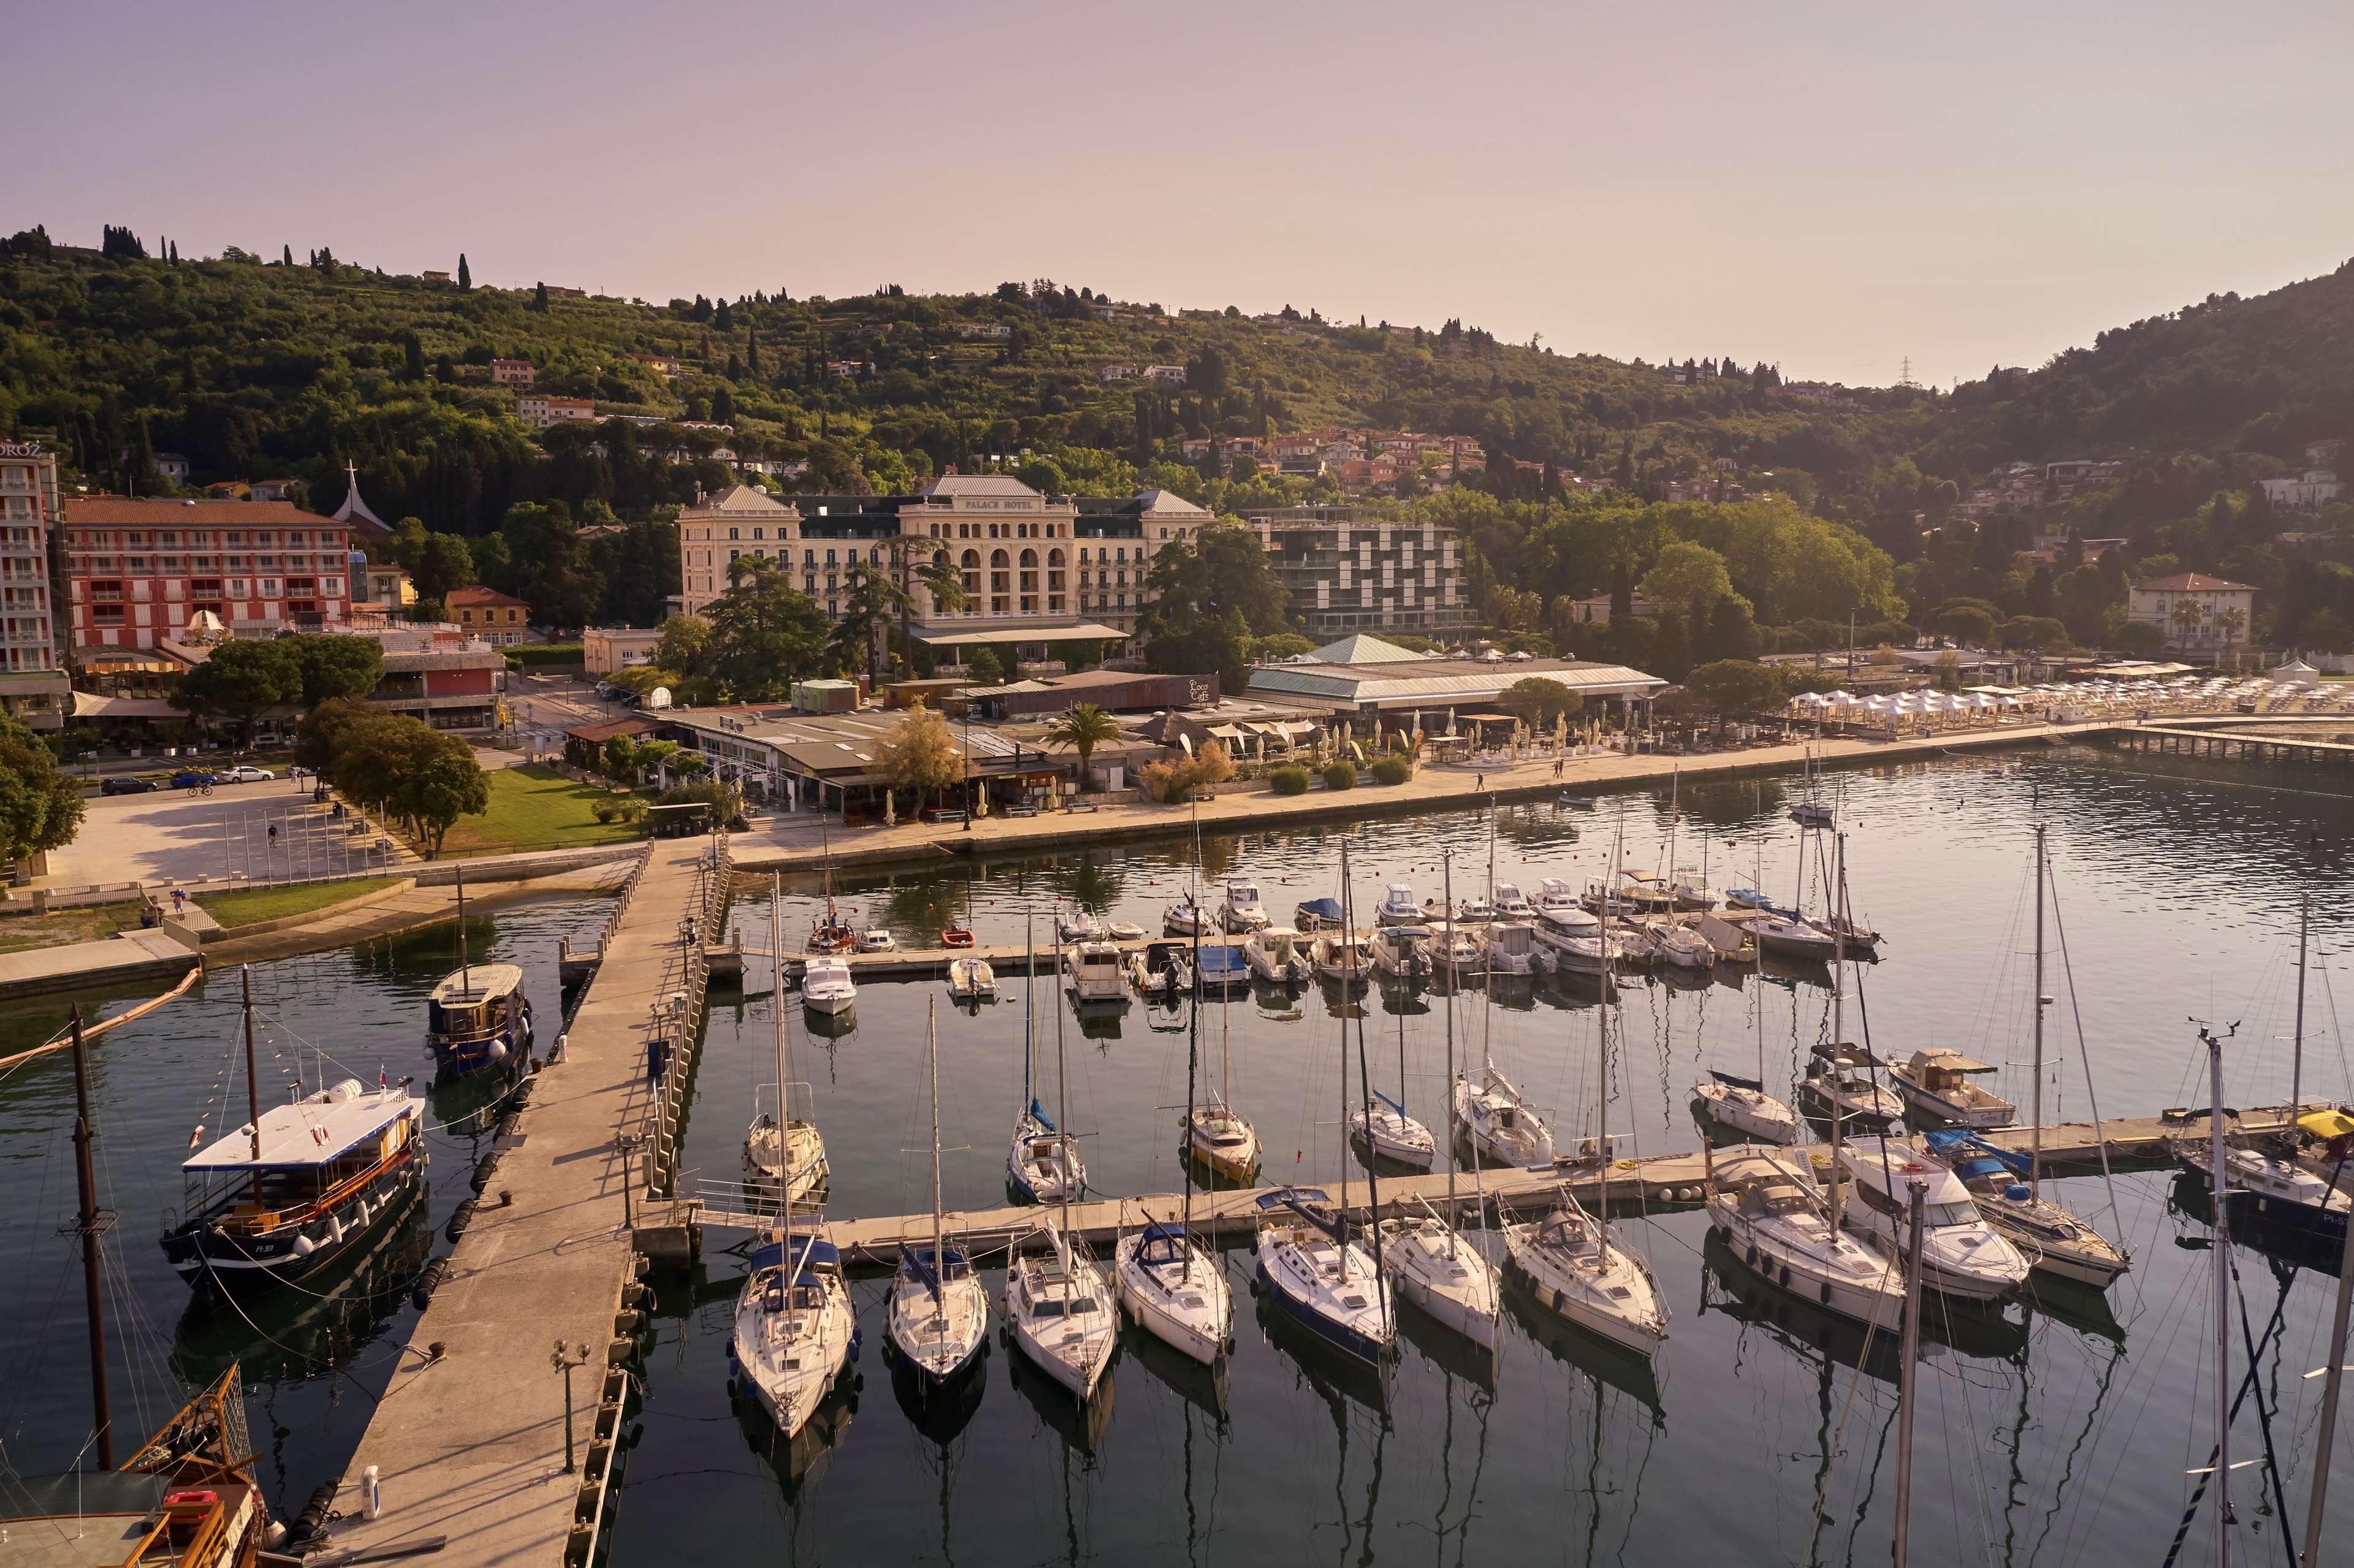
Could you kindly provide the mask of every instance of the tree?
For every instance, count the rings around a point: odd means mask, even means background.
[[[418,334],[411,332],[404,335],[404,378],[412,382],[421,382],[427,377],[421,341]]]
[[[1744,717],[1778,709],[1788,700],[1786,689],[1773,668],[1750,661],[1726,659],[1697,665],[1688,673],[1682,683],[1694,698],[1722,717]]]
[[[1681,682],[1691,665],[1691,645],[1683,617],[1673,608],[1662,608],[1657,616],[1649,657],[1650,671],[1671,682]]]
[[[969,679],[976,686],[992,686],[1003,683],[1004,672],[999,657],[991,647],[983,645],[973,649],[963,657]]]
[[[1234,615],[1241,619],[1235,635],[1290,630],[1288,595],[1255,531],[1239,522],[1225,518],[1199,529],[1192,539],[1173,542],[1158,551],[1150,571],[1148,591],[1155,597],[1140,620],[1139,632],[1150,641],[1167,630],[1183,629],[1206,620]]]
[[[1500,693],[1497,705],[1526,724],[1533,731],[1551,729],[1563,715],[1575,715],[1583,709],[1583,694],[1550,677],[1532,676],[1518,680]]]
[[[1747,602],[1736,595],[1727,594],[1716,599],[1705,626],[1695,638],[1695,656],[1701,663],[1722,660],[1755,660],[1761,649],[1761,637]]]
[[[488,808],[488,780],[468,745],[458,736],[431,730],[411,719],[420,735],[412,734],[388,804],[427,845],[429,859],[439,855],[448,832],[461,815],[483,813]]]
[[[1047,725],[1044,738],[1050,744],[1068,746],[1077,753],[1079,775],[1083,782],[1088,776],[1092,752],[1099,746],[1119,740],[1122,733],[1115,716],[1093,704],[1082,703],[1074,705]]]
[[[457,287],[461,292],[472,291],[472,282],[468,260],[465,253],[461,252],[457,270]]]
[[[785,695],[792,683],[819,674],[829,630],[822,611],[808,596],[791,588],[788,574],[756,557],[741,557],[731,565],[731,587],[706,608],[712,630],[710,673],[730,686],[738,701],[774,701]]]
[[[871,556],[854,563],[848,572],[841,618],[833,626],[828,642],[845,673],[863,667],[871,679],[877,675],[877,648],[885,640],[895,619],[902,619],[912,609],[912,599],[898,577],[881,561]]]
[[[662,624],[662,632],[653,661],[658,667],[684,674],[705,673],[707,661],[711,653],[714,634],[711,622],[699,615],[683,614],[671,617]]]
[[[268,709],[299,702],[303,691],[302,673],[291,650],[281,641],[231,641],[216,646],[207,660],[187,673],[171,699],[175,705],[193,714],[214,715],[237,722],[246,746],[252,745],[254,722]]]
[[[2166,640],[2164,629],[2150,621],[2126,620],[2118,625],[2110,640],[2118,652],[2125,654],[2146,657],[2163,651]]]
[[[1718,599],[1734,595],[1724,556],[1704,546],[1683,540],[1666,545],[1659,552],[1656,564],[1641,579],[1640,590],[1657,604],[1673,606],[1681,612],[1688,627],[1703,626]]]
[[[936,711],[920,708],[912,713],[875,750],[876,767],[895,789],[913,791],[915,800],[908,810],[919,813],[931,797],[960,783],[965,775],[965,761],[943,716]]]
[[[83,819],[85,807],[79,782],[59,769],[48,746],[19,719],[0,712],[0,853],[18,862],[71,842]]]
[[[631,736],[617,734],[607,738],[600,750],[601,771],[615,783],[627,783],[636,779],[639,766],[637,743]]]
[[[1999,617],[1991,607],[1978,601],[1951,601],[1941,607],[1931,618],[1932,628],[1964,646],[1983,647],[1991,642]]]
[[[535,312],[546,313],[549,308],[548,297],[546,286],[543,281],[535,283],[534,298],[530,308]]]
[[[295,698],[307,711],[333,700],[363,698],[375,690],[383,678],[383,645],[375,638],[339,634],[304,633],[277,640],[276,644],[292,662],[299,689]]]
[[[1997,629],[1997,636],[2005,649],[2065,649],[2072,645],[2064,624],[2053,618],[2023,615],[2006,621]]]
[[[2248,617],[2246,611],[2239,605],[2228,605],[2218,613],[2217,621],[2226,645],[2238,641],[2246,628]]]
[[[1240,611],[1222,615],[1211,615],[1162,629],[1147,645],[1144,657],[1152,671],[1167,673],[1218,673],[1224,694],[1237,695],[1247,690],[1249,671],[1246,638]]]

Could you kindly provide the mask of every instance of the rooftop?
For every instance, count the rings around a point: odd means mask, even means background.
[[[304,511],[289,501],[141,499],[103,493],[71,497],[60,508],[66,524],[145,526],[231,524],[329,526],[334,520]]]
[[[421,1113],[423,1100],[397,1086],[366,1091],[355,1078],[292,1103],[263,1110],[260,1118],[260,1158],[254,1157],[252,1123],[243,1125],[183,1162],[186,1171],[231,1171],[326,1164],[403,1117]]]
[[[1578,692],[1604,695],[1649,695],[1669,683],[1627,666],[1571,661],[1536,660],[1522,662],[1414,658],[1411,663],[1391,659],[1352,664],[1324,662],[1257,667],[1251,672],[1249,693],[1255,696],[1302,698],[1357,705],[1371,704],[1386,706],[1446,705],[1491,699],[1517,681],[1541,675]]]
[[[2228,591],[2255,592],[2253,586],[2196,573],[2183,573],[2136,585],[2139,590],[2163,592]]]

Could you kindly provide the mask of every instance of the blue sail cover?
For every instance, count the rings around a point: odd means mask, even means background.
[[[1184,1234],[1182,1228],[1156,1221],[1146,1225],[1139,1248],[1139,1257],[1148,1266],[1183,1261],[1186,1248]]]
[[[1405,1117],[1407,1113],[1403,1106],[1382,1091],[1376,1089],[1373,1091],[1373,1097],[1400,1116]]]
[[[2000,1172],[2024,1176],[2031,1173],[2031,1161],[2028,1156],[1998,1147],[1968,1128],[1929,1131],[1924,1137],[1932,1150],[1946,1160],[1967,1162],[1956,1166],[1956,1173],[1966,1178]]]
[[[1030,1103],[1028,1115],[1048,1131],[1057,1131],[1055,1124],[1044,1109],[1043,1106],[1034,1097]]]
[[[1729,1086],[1762,1093],[1765,1087],[1761,1081],[1739,1076],[1719,1071],[1712,1070],[1711,1076],[1719,1082]]]
[[[839,1251],[832,1244],[812,1236],[795,1235],[787,1243],[765,1245],[756,1247],[752,1255],[751,1266],[756,1271],[766,1268],[786,1266],[789,1248],[795,1266],[799,1267],[806,1253],[806,1263],[811,1266],[840,1266]]]
[[[1220,979],[1239,977],[1246,972],[1246,962],[1243,950],[1239,946],[1229,944],[1217,944],[1204,947],[1201,950],[1199,971],[1204,979]]]
[[[1337,925],[1342,921],[1344,913],[1339,900],[1330,897],[1302,901],[1297,907],[1297,914],[1304,914],[1320,922],[1330,922]]]

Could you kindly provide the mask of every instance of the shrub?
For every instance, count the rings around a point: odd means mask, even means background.
[[[1400,785],[1411,778],[1415,771],[1415,766],[1411,758],[1399,753],[1381,757],[1370,764],[1368,770],[1377,783],[1387,786]]]
[[[1353,788],[1357,781],[1357,769],[1353,763],[1346,759],[1340,759],[1327,765],[1322,770],[1321,777],[1329,789],[1342,790]]]
[[[1303,794],[1309,789],[1310,777],[1307,768],[1296,765],[1289,765],[1274,768],[1267,775],[1272,792],[1278,795],[1294,796]]]
[[[599,824],[611,824],[620,814],[620,802],[615,799],[607,797],[593,800],[590,808],[593,816]]]
[[[528,667],[547,666],[582,666],[584,662],[583,646],[578,643],[567,644],[524,644],[512,646],[503,650],[509,669],[521,670]]]
[[[1224,782],[1233,778],[1235,769],[1223,744],[1212,740],[1196,755],[1188,758],[1149,764],[1140,774],[1142,787],[1150,799],[1165,804],[1181,804],[1194,788]]]

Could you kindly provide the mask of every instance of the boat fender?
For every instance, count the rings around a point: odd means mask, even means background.
[[[1832,1292],[1830,1282],[1825,1279],[1820,1287],[1821,1303],[1827,1307],[1831,1303]]]
[[[453,1245],[461,1238],[467,1229],[477,1205],[477,1200],[470,1198],[460,1202],[452,1213],[445,1226],[445,1235],[447,1240]]]
[[[412,1291],[412,1300],[420,1312],[427,1308],[433,1294],[444,1278],[448,1266],[446,1258],[434,1258],[426,1266],[420,1275]]]
[[[323,1538],[332,1514],[332,1507],[339,1489],[339,1482],[330,1481],[316,1489],[301,1510],[293,1526],[290,1543],[299,1545]]]
[[[317,1244],[308,1234],[298,1236],[292,1245],[292,1250],[298,1256],[307,1256],[317,1249]]]
[[[496,1151],[483,1155],[478,1161],[472,1174],[472,1184],[474,1191],[478,1195],[484,1190],[498,1163],[499,1156]]]
[[[490,1044],[487,1054],[492,1062],[503,1061],[508,1055],[508,1047],[504,1041],[493,1039]]]
[[[2025,1184],[2012,1183],[2005,1187],[2002,1194],[2006,1200],[2015,1202],[2026,1202],[2031,1196],[2030,1190]]]

